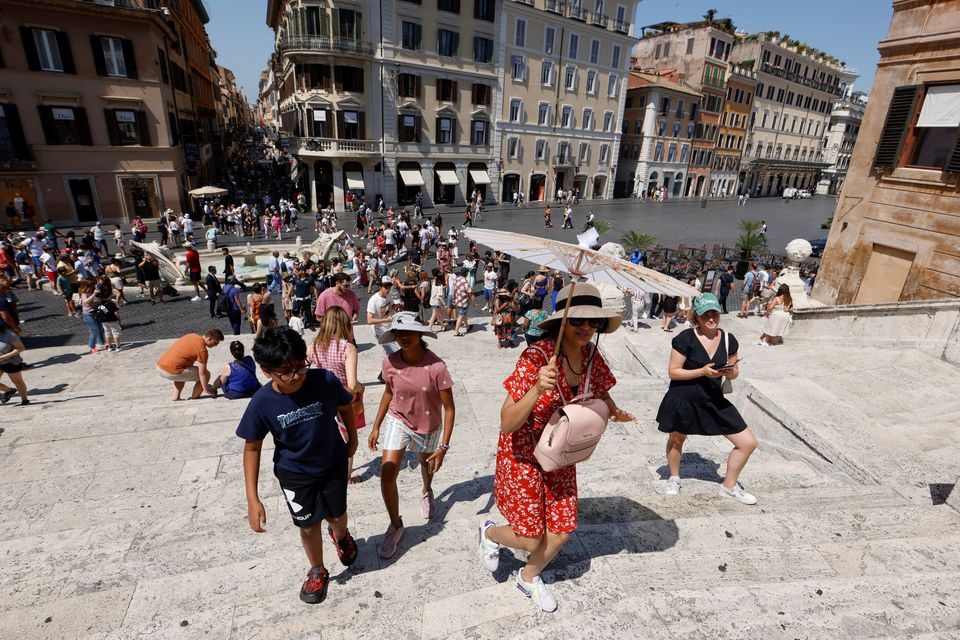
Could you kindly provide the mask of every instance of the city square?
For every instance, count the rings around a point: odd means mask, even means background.
[[[960,158],[960,0],[814,3],[789,20],[767,2],[515,0],[352,2],[312,0],[10,0],[0,56],[0,408],[0,503],[7,517],[0,548],[0,639],[522,638],[960,638],[960,382],[960,227],[956,203]]]

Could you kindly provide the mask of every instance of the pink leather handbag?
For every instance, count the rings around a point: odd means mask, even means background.
[[[606,429],[610,416],[609,408],[603,400],[593,398],[589,390],[590,376],[594,354],[592,354],[586,372],[583,392],[555,411],[545,427],[535,447],[534,454],[542,469],[547,472],[579,463],[590,458],[596,448]]]

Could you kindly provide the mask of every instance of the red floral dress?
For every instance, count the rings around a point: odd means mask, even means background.
[[[500,433],[497,455],[494,493],[497,507],[517,535],[528,537],[539,537],[546,531],[552,533],[569,533],[577,528],[577,497],[576,466],[564,467],[551,472],[543,472],[534,456],[535,444],[551,415],[574,396],[568,384],[563,384],[563,398],[556,388],[542,394],[524,425],[510,434]],[[540,368],[547,365],[556,345],[552,338],[545,338],[522,352],[514,371],[504,382],[504,386],[514,401],[519,401],[536,384]],[[616,384],[616,380],[599,351],[594,357],[590,375],[590,389],[594,397],[602,397]],[[586,367],[592,345],[583,347],[583,362]],[[578,388],[582,389],[586,380],[582,377]]]

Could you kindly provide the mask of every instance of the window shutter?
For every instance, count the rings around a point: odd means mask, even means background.
[[[57,44],[62,62],[64,73],[72,74],[76,73],[75,65],[70,46],[69,36],[66,32],[56,31]]]
[[[913,118],[920,89],[919,85],[898,86],[894,91],[883,128],[879,138],[873,164],[873,168],[895,168],[902,148],[903,142]]]
[[[486,122],[484,128],[484,145],[489,145],[490,134],[491,126],[489,122]]]
[[[421,143],[422,120],[422,116],[416,116],[415,121],[415,139],[417,143]]]
[[[20,33],[29,69],[35,71],[41,70],[39,59],[35,44],[33,33],[33,29],[25,27],[20,27]]]
[[[57,136],[56,130],[52,115],[52,107],[44,105],[38,105],[38,110],[44,135],[45,141],[47,145],[55,145],[59,144],[59,140]]]
[[[482,19],[486,17],[481,14],[481,2],[478,0],[474,0],[474,16],[473,14],[474,19]]]
[[[121,39],[124,60],[128,78],[137,79],[138,77],[138,72],[136,62],[136,58],[134,54],[133,42],[128,39]]]
[[[945,168],[946,172],[956,173],[960,173],[960,136],[958,136]]]
[[[339,13],[339,9],[334,8],[332,11],[332,25],[333,37],[336,38],[340,36]]]
[[[450,136],[450,140],[451,144],[459,144],[459,139],[458,137],[459,133],[457,125],[458,125],[458,120],[452,117],[451,121]]]
[[[102,45],[101,36],[91,35],[90,38],[92,52],[96,73],[99,76],[106,76],[107,74]]]
[[[421,96],[421,78],[418,76],[414,76],[414,92],[415,98],[419,100]]]
[[[355,22],[354,26],[355,30],[353,35],[352,33],[352,37],[357,40],[362,40],[362,14],[359,12],[355,12]]]
[[[452,81],[452,94],[451,98],[454,105],[457,105],[459,100],[458,85],[457,81]]]
[[[336,136],[337,138],[344,139],[345,127],[344,115],[342,111],[337,111],[336,116],[337,127]]]
[[[149,126],[146,112],[141,110],[142,111],[136,111],[136,117],[141,146],[152,146]]]
[[[16,105],[12,103],[5,103],[2,105],[10,136],[18,159],[25,159],[29,157],[28,148]]]
[[[358,119],[359,139],[366,139],[365,130],[365,112],[360,111],[358,115]]]
[[[437,144],[441,144],[440,138],[441,132],[441,126],[440,124],[441,118],[437,117],[435,121],[435,132],[436,130],[435,143]]]
[[[104,112],[107,129],[108,133],[109,143],[112,146],[119,146],[120,144],[118,127],[115,110],[111,109],[105,109]]]
[[[74,108],[74,112],[76,120],[76,124],[80,139],[80,144],[88,146],[92,146],[93,144],[88,118],[85,108],[80,107],[78,108]]]

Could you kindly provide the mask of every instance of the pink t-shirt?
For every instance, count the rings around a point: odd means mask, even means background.
[[[319,321],[327,309],[336,306],[341,307],[348,315],[352,319],[359,314],[360,308],[359,300],[353,291],[347,290],[343,296],[339,295],[335,287],[329,287],[322,292],[318,297],[315,309],[315,315]]]
[[[407,427],[420,434],[429,434],[441,427],[441,414],[442,406],[439,392],[452,388],[452,379],[444,362],[429,349],[422,361],[416,365],[407,365],[402,359],[400,352],[396,352],[384,358],[382,366],[382,376],[394,392],[388,411],[403,422]]]

